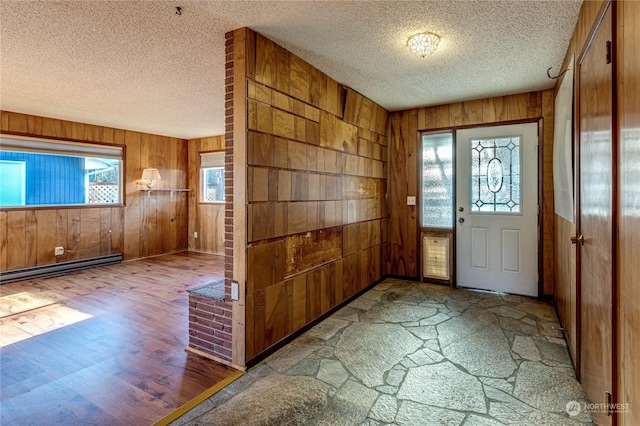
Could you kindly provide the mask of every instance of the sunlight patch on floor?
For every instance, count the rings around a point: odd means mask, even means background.
[[[0,297],[0,347],[2,347],[22,341],[34,336],[42,334],[91,318],[92,315],[78,311],[60,303],[64,298],[55,294],[21,292],[16,294]]]

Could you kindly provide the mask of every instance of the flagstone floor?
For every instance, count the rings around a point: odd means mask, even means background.
[[[378,425],[387,424],[410,425],[556,425],[593,424],[588,413],[567,410],[567,403],[578,401],[582,407],[586,401],[581,386],[576,380],[565,342],[552,306],[532,298],[511,295],[472,291],[394,279],[387,279],[253,368],[244,376],[178,419],[173,424],[224,425]]]

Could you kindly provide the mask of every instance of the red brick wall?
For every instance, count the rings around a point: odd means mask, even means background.
[[[231,303],[221,300],[215,300],[190,294],[189,297],[189,347],[211,354],[224,359],[231,360],[232,352],[232,307]]]
[[[234,227],[233,214],[233,161],[234,157],[233,142],[233,103],[234,85],[233,32],[230,32],[225,35],[225,52],[226,56],[225,71],[225,198],[226,202],[225,217],[225,299],[231,301],[231,282],[233,278],[233,241],[234,237],[233,232]]]

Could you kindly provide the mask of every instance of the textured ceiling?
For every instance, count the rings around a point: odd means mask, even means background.
[[[186,138],[209,136],[224,133],[224,33],[247,26],[277,42],[330,76],[390,110],[396,110],[550,88],[555,83],[546,76],[547,67],[559,68],[575,25],[582,0],[408,1],[14,1],[0,0],[0,107],[6,110]],[[439,48],[432,56],[420,59],[410,54],[405,44],[409,35],[424,31],[437,32],[442,38]],[[182,6],[182,16],[175,15],[175,6]]]

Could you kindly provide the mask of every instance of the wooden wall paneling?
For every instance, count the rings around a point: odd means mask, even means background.
[[[508,107],[507,114],[508,120],[516,120],[522,118],[527,118],[527,94],[518,94],[516,95],[511,95],[507,97],[507,103]]]
[[[33,210],[27,210],[25,213],[25,267],[32,267],[37,265],[37,249],[38,235],[37,212]]]
[[[486,98],[482,100],[482,123],[489,123],[496,122],[496,115],[495,98]]]
[[[198,186],[199,180],[199,155],[201,143],[199,139],[193,139],[188,141],[188,147],[187,151],[188,161],[188,171],[187,175],[188,187],[190,191],[188,195],[189,202],[188,226],[188,246],[189,250],[200,250],[199,244],[201,240],[194,238],[194,232],[198,232],[198,228],[200,213],[200,207],[198,202],[199,198],[199,190]]]
[[[4,271],[7,270],[7,263],[8,241],[8,211],[0,211],[0,271]]]
[[[343,119],[345,122],[357,125],[359,121],[359,116],[362,105],[363,97],[353,90],[347,87],[344,109],[344,114]]]
[[[172,252],[179,249],[178,242],[179,223],[177,220],[177,215],[179,207],[187,198],[185,193],[174,193],[169,199],[169,204],[166,216],[169,223],[168,229],[169,231],[167,240],[168,246]],[[180,165],[178,158],[178,149],[182,144],[175,140],[174,143],[169,144],[168,149],[169,149],[168,162],[170,168],[169,172],[171,177],[171,188],[187,188],[186,184],[182,182],[178,173],[178,168]],[[180,230],[184,235],[187,231],[187,228],[183,226]],[[185,163],[181,166],[184,171],[189,165]],[[182,249],[186,249],[185,245]]]
[[[143,193],[139,195],[141,209],[140,209],[139,256],[142,257],[146,257],[154,255],[155,251],[155,231],[151,240],[150,236],[150,229],[154,229],[155,221],[156,199],[159,193]]]
[[[7,131],[19,133],[28,133],[28,116],[24,114],[16,113],[11,113],[11,115],[6,114],[6,127],[3,127],[2,131]]]
[[[290,89],[290,95],[304,102],[309,102],[309,88],[310,66],[309,64],[294,54],[291,54],[290,59],[290,70],[291,74]]]
[[[111,208],[100,208],[99,211],[100,219],[99,226],[100,230],[99,249],[99,255],[102,256],[111,254],[111,212]]]
[[[640,205],[640,134],[640,100],[637,95],[640,91],[640,57],[637,52],[640,51],[640,28],[637,24],[640,20],[640,3],[626,1],[618,3],[618,62],[619,68],[618,91],[619,133],[619,222],[618,239],[619,274],[617,325],[618,346],[617,355],[618,372],[617,377],[618,391],[617,402],[628,404],[627,409],[618,414],[618,425],[640,425],[640,366],[637,361],[640,350],[640,287],[637,282],[640,275],[640,264],[638,260],[640,244],[640,217],[637,210]]]
[[[369,129],[372,123],[376,124],[375,123],[376,118],[374,114],[374,107],[373,102],[366,98],[361,95],[358,96],[361,98],[361,105],[358,112],[357,118],[356,125],[364,129]]]
[[[255,313],[255,290],[253,286],[253,281],[248,278],[250,272],[251,264],[250,261],[247,265],[247,280],[246,285],[245,306],[246,318],[244,318],[245,324],[245,344],[244,351],[247,359],[253,358],[257,353],[255,345],[255,335],[257,331]],[[248,256],[246,261],[249,261]]]
[[[461,126],[463,123],[462,109],[462,105],[463,104],[460,102],[449,104],[449,125],[453,127]]]
[[[81,209],[69,209],[67,212],[67,242],[65,246],[67,249],[67,260],[69,261],[81,259],[81,252],[80,248],[82,235]]]
[[[26,243],[25,239],[26,233],[26,215],[25,211],[19,210],[7,212],[7,254],[6,269],[9,270],[18,269],[27,267],[26,254]]]
[[[329,77],[327,77],[326,96],[326,111],[336,116],[339,116],[343,113],[340,110],[340,100],[339,100],[341,93],[339,84],[336,81]]]
[[[256,125],[255,130],[262,132],[268,133],[272,133],[273,129],[274,118],[272,116],[272,112],[275,111],[271,109],[269,105],[261,102],[255,102],[256,120]],[[292,133],[292,122],[289,127],[289,133]],[[280,121],[285,121],[280,117],[278,117]]]
[[[177,224],[176,229],[176,239],[172,249],[177,251],[188,249],[188,238],[189,228],[188,224],[189,212],[189,194],[180,193],[180,202],[176,204],[175,216],[175,220]],[[188,181],[189,160],[188,159],[188,141],[177,141],[178,145],[177,154],[177,165],[174,167],[178,174],[178,180],[176,184],[177,188],[189,188]],[[224,221],[222,221],[221,229],[224,229]],[[224,251],[221,246],[220,252]]]
[[[368,282],[373,282],[373,274],[371,262],[371,251],[367,249],[359,252],[356,256],[359,256],[359,270],[360,268],[359,277],[360,279],[357,286],[357,291],[359,291],[366,287]]]
[[[247,106],[246,194],[248,202],[247,244],[247,326],[253,330],[247,333],[247,357],[252,358],[282,338],[298,329],[380,277],[380,259],[373,259],[379,255],[380,225],[377,221],[362,225],[363,232],[371,230],[373,236],[363,238],[367,245],[366,252],[361,253],[359,222],[367,223],[385,214],[387,122],[388,112],[360,95],[343,87],[326,75],[277,45],[272,65],[268,54],[263,55],[261,36],[256,36],[256,78],[235,75],[235,81],[248,77],[245,98],[237,96],[238,104]],[[275,68],[275,80],[265,81],[263,70]],[[343,224],[350,224],[352,238],[343,236]],[[347,262],[343,247],[345,241],[352,252]],[[234,128],[243,129],[236,126],[237,111],[234,115]],[[345,109],[349,110],[344,121],[342,117]]]
[[[542,200],[540,200],[542,225],[541,243],[543,252],[542,265],[543,294],[552,295],[555,281],[554,272],[554,204],[553,181],[553,163],[554,111],[555,98],[553,89],[542,92],[535,98],[529,97],[531,106],[536,104],[536,108],[528,108],[528,114],[535,114],[535,110],[539,109],[543,119],[543,133],[539,142],[543,153],[542,162],[542,176],[538,178],[542,181]]]
[[[85,123],[73,122],[71,124],[71,138],[77,140],[82,140],[86,137],[84,135],[85,133]]]
[[[343,299],[347,299],[356,293],[360,280],[359,273],[360,275],[359,259],[359,255],[357,253],[343,257]]]
[[[266,288],[265,293],[265,343],[267,347],[272,345],[285,337],[285,319],[287,303],[287,299],[285,296],[285,285],[283,281]]]
[[[276,50],[276,44],[259,34],[256,34],[256,65],[255,80],[271,87],[276,87],[276,72],[278,64]]]
[[[291,68],[290,63],[290,53],[285,49],[277,45],[277,67],[276,88],[280,91],[286,94],[289,94],[290,90]]]
[[[462,102],[462,120],[461,120],[464,125],[473,125],[482,123],[483,117],[483,100],[475,100],[473,101]]]
[[[266,341],[266,289],[260,289],[255,291],[254,302],[254,349],[256,353],[262,352],[263,350],[267,348]]]
[[[324,75],[316,68],[310,65],[309,72],[309,103],[319,108],[322,95],[321,94],[324,90],[323,83],[327,83],[322,79],[321,75]]]
[[[496,122],[503,122],[509,120],[509,114],[508,97],[506,96],[494,97],[495,119]]]
[[[111,223],[110,246],[112,254],[117,253],[123,253],[124,249],[124,215],[125,209],[121,207],[116,208],[110,208],[111,219]]]
[[[37,265],[43,265],[56,263],[55,249],[56,243],[56,210],[36,210],[37,220]]]
[[[80,258],[87,258],[98,257],[100,254],[100,209],[90,208],[81,208],[80,213],[82,232],[80,242]]]
[[[404,182],[408,179],[404,165],[407,158],[406,148],[401,134],[402,130],[403,113],[392,113],[390,117],[389,151],[389,170],[388,181],[390,186],[396,190],[389,192],[389,212],[391,220],[390,232],[391,252],[391,274],[401,275],[406,269],[402,263],[404,259],[402,250],[404,246],[404,240],[407,228],[407,217],[404,213],[403,203],[406,199],[407,193],[407,186]]]
[[[292,306],[291,310],[292,312],[293,330],[298,330],[306,324],[307,320],[306,308],[307,293],[306,274],[301,274],[288,281],[290,281],[292,286]]]
[[[155,213],[156,221],[149,234],[155,236],[156,244],[155,255],[171,251],[170,244],[170,217],[171,201],[176,194],[166,193],[158,193],[156,199],[156,208]],[[156,137],[156,150],[155,148],[156,159],[153,164],[158,164],[160,168],[169,178],[163,184],[163,188],[172,188],[175,183],[171,177],[169,159],[170,151],[168,138],[164,137]]]
[[[435,122],[436,128],[446,128],[451,126],[450,115],[450,105],[441,105],[435,107]],[[413,110],[408,110],[407,113],[412,113]]]
[[[125,134],[126,151],[127,159],[125,165],[125,208],[124,239],[125,244],[124,251],[124,259],[129,260],[141,257],[140,251],[141,205],[142,194],[141,196],[136,180],[140,179],[142,171],[141,162],[141,133],[127,131]]]
[[[284,309],[284,336],[287,336],[291,334],[295,331],[293,323],[293,309],[294,305],[293,298],[293,279],[289,279],[283,282],[284,286],[283,303],[285,304]]]
[[[332,264],[333,278],[333,283],[335,283],[335,287],[333,296],[332,307],[333,307],[341,303],[344,299],[344,293],[343,270],[343,260],[341,259]]]
[[[0,111],[0,129],[4,132],[9,131],[10,126],[9,122],[9,118],[10,118],[9,114],[4,111]]]
[[[526,112],[525,114],[526,118],[535,118],[539,117],[543,115],[543,96],[545,92],[530,92],[525,94],[526,98]],[[553,107],[553,103],[549,104],[546,105]]]
[[[576,326],[577,322],[576,261],[576,247],[570,241],[571,237],[576,236],[576,229],[575,224],[567,221],[560,216],[554,215],[555,222],[554,227],[554,275],[555,279],[554,294],[554,298],[559,317],[567,340],[568,347],[573,359],[576,360],[578,347]]]
[[[322,314],[321,306],[322,290],[324,275],[321,269],[315,269],[306,273],[306,323],[310,322]]]
[[[329,77],[325,74],[319,71],[318,78],[319,92],[317,93],[318,99],[317,104],[313,104],[323,111],[328,109],[328,98],[326,89],[327,83]],[[319,117],[319,110],[318,112],[318,119]],[[318,121],[315,118],[314,121]]]
[[[330,310],[335,304],[336,279],[335,270],[335,262],[326,265],[322,268],[323,278],[321,289],[322,296],[321,301],[321,311],[326,312]]]
[[[306,234],[300,234],[287,237],[284,241],[284,245],[286,264],[284,274],[287,278],[293,275],[319,266],[338,259],[342,257],[342,247],[343,233],[341,228],[332,228],[318,231],[312,231]],[[271,266],[273,261],[273,256],[269,261]]]

